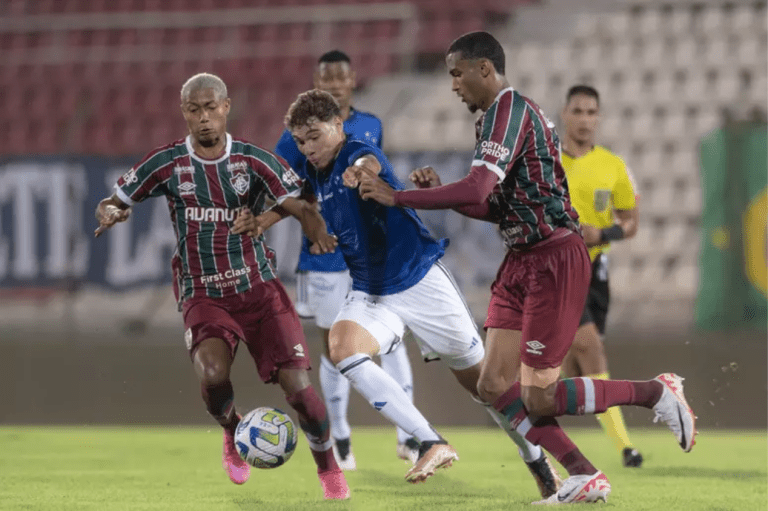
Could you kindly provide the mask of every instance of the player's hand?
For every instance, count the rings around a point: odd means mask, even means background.
[[[359,176],[360,182],[358,187],[361,198],[365,200],[373,200],[385,206],[395,206],[395,200],[394,202],[395,191],[374,172],[363,168]]]
[[[360,175],[362,168],[358,166],[354,165],[349,167],[343,172],[342,177],[342,181],[344,185],[349,188],[357,188],[360,182]]]
[[[418,168],[411,172],[409,178],[419,189],[430,188],[441,186],[441,181],[435,170],[429,166]]]
[[[248,207],[243,206],[238,212],[237,216],[234,221],[231,230],[232,234],[245,234],[250,237],[257,237],[264,233],[265,230],[261,216],[254,216]]]
[[[338,244],[337,238],[335,235],[329,234],[327,232],[320,235],[319,239],[311,245],[310,249],[310,253],[314,255],[320,255],[334,252]]]
[[[95,237],[99,237],[103,233],[117,223],[126,221],[129,217],[131,213],[131,208],[121,209],[109,202],[109,199],[105,199],[100,202],[96,209],[95,216],[99,223],[99,227],[96,228],[94,232]]]
[[[601,234],[599,229],[591,225],[582,223],[581,225],[582,235],[587,246],[588,247],[596,246],[601,244]]]

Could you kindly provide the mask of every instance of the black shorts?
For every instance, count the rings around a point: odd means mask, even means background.
[[[590,323],[594,323],[600,334],[604,335],[610,298],[608,274],[607,267],[607,256],[600,253],[592,264],[592,276],[585,306],[579,325],[580,326]]]

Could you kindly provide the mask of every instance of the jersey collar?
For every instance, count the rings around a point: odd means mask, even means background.
[[[229,133],[225,133],[226,141],[225,149],[224,154],[215,160],[209,160],[201,157],[195,153],[192,143],[192,139],[191,135],[188,135],[185,140],[185,144],[189,154],[189,156],[204,164],[214,164],[219,163],[229,158],[231,150],[232,142],[232,138]]]
[[[501,90],[497,95],[492,103],[492,104],[498,102],[501,96],[507,92],[510,91],[514,92],[514,88],[510,86]]]

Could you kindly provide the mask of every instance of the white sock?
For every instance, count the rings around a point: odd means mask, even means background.
[[[508,419],[491,405],[487,404],[472,396],[473,400],[483,405],[496,424],[507,433],[508,437],[518,446],[519,453],[523,460],[528,463],[537,460],[541,457],[542,453],[541,447],[533,444],[519,434],[516,430],[512,429],[511,425]]]
[[[380,367],[372,361],[368,355],[362,354],[355,354],[338,363],[337,367],[344,376],[348,378],[354,388],[375,408],[391,422],[416,438],[420,441],[438,441],[440,437],[416,408],[400,385]]]
[[[351,430],[348,420],[347,414],[350,391],[350,383],[348,379],[344,377],[328,358],[322,353],[319,373],[320,383],[324,398],[330,424],[331,436],[335,439],[346,439],[350,437]]]
[[[400,343],[391,353],[385,354],[381,354],[381,368],[396,381],[400,383],[411,402],[413,402],[413,378],[411,366],[406,348],[404,343]],[[403,444],[411,435],[398,427],[396,428],[398,444]]]

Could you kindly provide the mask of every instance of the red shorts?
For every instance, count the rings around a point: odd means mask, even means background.
[[[310,369],[309,353],[299,318],[284,288],[278,279],[272,279],[243,293],[224,298],[194,297],[185,301],[182,309],[185,327],[185,340],[191,357],[200,341],[210,338],[221,338],[229,345],[233,359],[240,340],[246,345],[258,368],[259,375],[264,382],[276,383],[278,369]]]
[[[572,343],[583,312],[591,275],[591,264],[587,249],[580,235],[558,231],[550,238],[526,250],[509,250],[491,287],[492,292],[485,328],[493,328],[522,331],[521,360],[525,365],[538,369],[552,368],[560,366]]]

